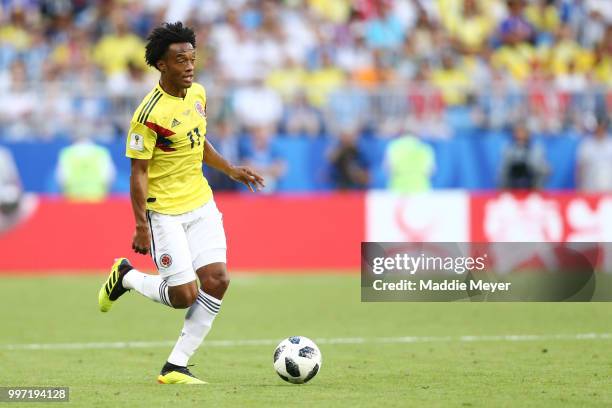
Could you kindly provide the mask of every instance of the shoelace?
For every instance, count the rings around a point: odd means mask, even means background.
[[[178,371],[184,374],[191,376],[195,378],[195,376],[190,372],[189,367],[192,367],[196,365],[194,364],[188,364],[186,367],[175,370]]]

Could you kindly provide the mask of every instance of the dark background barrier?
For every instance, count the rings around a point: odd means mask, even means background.
[[[496,187],[502,151],[510,139],[509,133],[501,132],[470,131],[458,134],[449,139],[425,139],[435,150],[436,170],[432,179],[432,186],[437,189],[452,188],[461,188],[473,190],[490,190]],[[332,189],[329,165],[326,157],[334,142],[328,137],[314,138],[280,137],[273,140],[274,150],[278,152],[287,164],[287,173],[279,180],[278,191],[317,191]],[[4,142],[0,144],[9,148],[14,156],[26,191],[46,193],[59,193],[59,186],[54,175],[59,151],[69,144],[68,140],[56,140],[52,141]],[[546,187],[550,189],[575,189],[576,152],[581,138],[572,132],[553,136],[535,136],[535,141],[544,147],[551,170]],[[388,139],[364,136],[360,139],[359,146],[371,175],[370,188],[383,188],[386,184],[384,157]],[[124,156],[125,147],[123,139],[108,143],[100,143],[110,150],[117,172],[112,192],[123,193],[129,191],[129,161]]]

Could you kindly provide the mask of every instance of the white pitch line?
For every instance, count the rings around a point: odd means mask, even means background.
[[[316,344],[393,344],[416,343],[451,342],[509,342],[532,341],[581,340],[612,340],[612,333],[584,333],[582,334],[521,335],[446,336],[422,336],[388,337],[366,338],[362,337],[342,338],[327,338],[315,339]],[[0,344],[0,350],[68,350],[146,348],[163,348],[173,346],[176,341],[129,341],[125,342],[99,342],[77,343],[44,343],[22,344]],[[210,347],[272,346],[277,345],[281,339],[263,339],[259,340],[214,340],[206,341],[204,345]]]

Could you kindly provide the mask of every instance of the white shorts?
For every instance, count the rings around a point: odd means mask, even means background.
[[[147,216],[151,233],[151,254],[161,277],[166,281],[169,286],[176,286],[196,280],[197,276],[195,271],[201,267],[210,264],[219,262],[226,263],[226,239],[222,219],[222,215],[217,208],[213,199],[195,210],[180,215],[167,215],[148,210]]]

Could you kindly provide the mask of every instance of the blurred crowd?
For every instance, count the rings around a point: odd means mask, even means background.
[[[533,127],[552,130],[583,125],[599,111],[606,110],[610,97],[604,89],[612,83],[612,8],[606,0],[294,0],[279,1],[263,0],[88,1],[68,0],[4,0],[0,2],[0,122],[5,133],[14,138],[31,137],[33,125],[40,138],[71,132],[75,123],[92,122],[100,137],[109,137],[125,127],[126,116],[155,79],[155,72],[144,64],[144,39],[151,28],[163,21],[183,20],[197,29],[199,77],[219,103],[210,105],[218,116],[235,115],[241,126],[253,127],[270,126],[283,133],[316,135],[340,129],[373,127],[378,135],[392,135],[410,126],[435,136],[449,133],[440,118],[453,107],[470,107],[465,118],[477,126],[501,128],[524,116],[529,118]],[[52,124],[43,118],[54,116]]]
[[[285,167],[267,147],[273,137],[337,137],[339,150],[330,153],[331,161],[348,162],[342,146],[348,142],[349,163],[360,163],[352,141],[363,133],[386,139],[409,132],[420,137],[450,138],[459,129],[509,129],[519,122],[535,133],[558,133],[570,130],[594,132],[601,117],[609,117],[612,98],[612,6],[609,0],[176,0],[169,2],[158,0],[0,0],[0,139],[15,140],[57,137],[107,139],[123,137],[133,110],[158,78],[158,73],[144,63],[144,39],[153,27],[164,21],[184,21],[197,31],[198,81],[207,87],[209,98],[209,133],[223,142],[230,156],[249,151],[247,159],[278,177]],[[235,148],[234,134],[248,134],[247,147]],[[354,177],[367,185],[366,177],[358,171]]]

